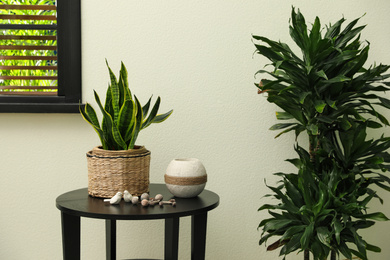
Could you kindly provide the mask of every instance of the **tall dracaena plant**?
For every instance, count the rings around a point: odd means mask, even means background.
[[[383,137],[367,140],[367,128],[378,129],[389,124],[385,116],[378,112],[377,107],[390,109],[390,100],[376,94],[389,90],[390,83],[383,81],[390,76],[386,72],[390,66],[380,64],[364,68],[368,56],[369,44],[360,42],[360,33],[365,26],[356,26],[360,18],[353,21],[343,28],[344,18],[322,29],[318,16],[309,31],[302,13],[292,8],[290,24],[290,35],[301,51],[302,55],[295,54],[287,44],[271,40],[261,36],[253,36],[257,52],[270,60],[273,71],[260,70],[255,74],[267,74],[269,79],[262,79],[258,85],[259,93],[266,93],[267,100],[284,110],[276,113],[277,119],[285,121],[271,126],[271,130],[282,130],[276,137],[291,131],[295,132],[296,137],[303,132],[307,133],[309,141],[308,151],[296,144],[295,148],[300,158],[287,160],[298,168],[298,174],[276,173],[283,178],[278,187],[268,187],[275,193],[269,194],[281,202],[275,205],[265,204],[258,210],[268,210],[272,217],[261,222],[259,228],[263,229],[260,244],[275,236],[280,236],[278,240],[269,246],[269,250],[281,247],[280,255],[286,255],[297,250],[305,251],[304,258],[309,259],[310,251],[315,259],[325,260],[330,253],[333,260],[336,254],[341,254],[351,260],[353,255],[367,260],[367,250],[379,252],[380,248],[369,244],[358,234],[358,230],[372,226],[375,220],[389,220],[382,212],[367,213],[367,203],[375,197],[382,201],[372,188],[373,184],[390,192],[390,179],[382,173],[389,170],[390,156],[387,150],[390,146],[390,138]],[[356,248],[351,248],[349,244],[354,244]]]
[[[109,71],[111,83],[108,87],[106,94],[105,106],[102,105],[99,95],[94,91],[95,99],[103,116],[101,125],[94,109],[89,103],[86,103],[84,110],[80,108],[80,112],[83,117],[94,129],[100,138],[103,149],[108,150],[122,150],[133,149],[137,138],[140,131],[148,127],[153,123],[160,123],[166,120],[172,114],[173,109],[163,114],[158,114],[161,100],[159,96],[149,114],[152,96],[149,100],[143,107],[136,96],[133,97],[128,84],[128,74],[125,66],[122,62],[118,80],[107,63]]]

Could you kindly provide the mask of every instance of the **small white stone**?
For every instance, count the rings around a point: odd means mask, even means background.
[[[143,193],[141,196],[141,201],[144,200],[149,200],[149,194],[147,193]]]

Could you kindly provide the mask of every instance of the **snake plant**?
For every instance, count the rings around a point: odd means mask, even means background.
[[[106,61],[110,77],[110,83],[107,89],[104,107],[101,101],[99,95],[94,91],[95,100],[103,116],[101,125],[93,107],[87,102],[85,108],[80,110],[82,117],[94,128],[100,139],[103,149],[108,150],[121,150],[134,149],[135,143],[140,131],[148,127],[153,123],[160,123],[166,120],[172,114],[173,109],[163,114],[158,114],[161,100],[159,96],[150,111],[152,96],[145,105],[141,106],[137,97],[132,95],[128,82],[128,74],[126,68],[122,61],[118,80]]]
[[[279,238],[268,246],[269,251],[281,247],[280,255],[286,256],[295,251],[304,251],[304,258],[309,259],[311,253],[316,260],[325,260],[330,254],[332,259],[336,259],[336,254],[351,259],[355,256],[367,260],[367,251],[381,252],[379,247],[369,244],[358,232],[375,224],[374,220],[389,220],[382,212],[369,212],[368,204],[374,197],[383,202],[374,189],[381,188],[390,192],[390,178],[383,173],[390,170],[390,155],[387,151],[390,146],[390,138],[382,135],[378,138],[367,139],[367,131],[375,131],[390,124],[385,116],[379,112],[390,108],[390,100],[384,97],[383,93],[389,89],[390,83],[385,81],[390,75],[386,73],[390,66],[381,64],[366,67],[370,43],[360,41],[360,33],[366,26],[356,26],[360,18],[354,20],[343,28],[344,18],[322,29],[318,16],[309,30],[303,15],[293,7],[289,28],[291,37],[302,53],[296,55],[287,44],[279,41],[274,41],[262,36],[253,36],[256,52],[268,59],[273,70],[259,70],[256,74],[267,75],[257,85],[260,93],[265,93],[268,101],[277,105],[282,111],[276,113],[276,118],[284,122],[272,125],[271,130],[281,130],[277,137],[289,132],[295,132],[297,158],[286,160],[298,167],[298,173],[277,173],[282,179],[279,186],[270,188],[272,192],[266,196],[276,198],[277,204],[264,204],[258,210],[268,210],[271,217],[261,221],[259,227],[263,230],[260,241],[261,245],[275,236]],[[297,138],[302,133],[306,133],[308,140],[308,147],[304,148],[298,145]]]

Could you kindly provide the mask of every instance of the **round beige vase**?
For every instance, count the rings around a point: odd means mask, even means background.
[[[195,158],[185,158],[183,159],[175,159],[170,162],[167,168],[165,176],[165,182],[168,189],[175,197],[184,198],[189,198],[194,197],[200,194],[204,189],[206,185],[207,179],[207,175],[206,170],[201,161]]]

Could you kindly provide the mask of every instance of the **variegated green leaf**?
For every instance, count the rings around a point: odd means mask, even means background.
[[[137,138],[139,133],[141,129],[141,125],[143,120],[143,116],[142,107],[137,97],[134,94],[135,102],[136,114],[136,118],[133,132],[132,136],[133,136],[128,147],[128,149],[133,149]]]
[[[127,149],[126,144],[121,136],[117,127],[115,123],[110,114],[105,111],[100,101],[100,99],[97,93],[95,91],[95,99],[97,103],[100,108],[105,120],[107,135],[115,140],[115,144],[112,144],[116,147],[112,147],[116,150],[125,150]]]
[[[118,129],[122,137],[125,137],[133,124],[134,124],[135,118],[135,113],[134,104],[132,100],[126,100],[123,105],[119,113],[118,124]],[[125,142],[127,142],[126,138],[124,138]]]
[[[163,114],[160,114],[156,115],[156,116],[152,121],[152,123],[160,123],[166,120],[173,112],[173,110],[171,110]]]
[[[145,129],[147,127],[151,124],[153,119],[156,117],[160,104],[161,100],[160,97],[158,97],[155,104],[152,109],[148,117],[142,124],[141,129]]]

